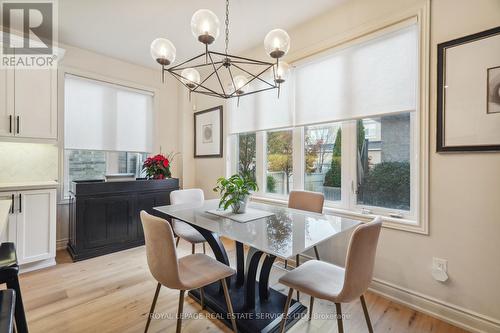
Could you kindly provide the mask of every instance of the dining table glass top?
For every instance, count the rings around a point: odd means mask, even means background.
[[[154,209],[161,213],[215,233],[221,236],[243,243],[266,253],[285,259],[305,251],[341,233],[353,228],[361,223],[360,221],[334,215],[327,215],[292,209],[280,206],[253,202],[249,202],[248,208],[270,212],[274,215],[246,222],[238,222],[226,217],[223,217],[207,212],[218,208],[219,200],[215,199],[197,203],[172,205],[155,207]]]

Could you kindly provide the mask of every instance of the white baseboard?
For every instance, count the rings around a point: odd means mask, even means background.
[[[50,259],[48,259],[20,265],[20,274],[25,273],[36,270],[49,267],[55,265],[56,265],[55,257]]]
[[[434,298],[393,284],[379,279],[374,279],[369,290],[395,302],[400,303],[411,308],[439,319],[466,330],[479,333],[500,333],[500,321],[496,319],[469,310]]]
[[[65,239],[60,239],[56,241],[56,250],[63,250],[67,248],[68,238],[63,238]]]

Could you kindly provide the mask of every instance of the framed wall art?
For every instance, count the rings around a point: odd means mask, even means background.
[[[223,110],[221,105],[216,107],[194,113],[194,158],[219,158],[223,156]]]
[[[446,42],[438,45],[437,138],[437,152],[480,151],[500,151],[500,27],[492,29]]]

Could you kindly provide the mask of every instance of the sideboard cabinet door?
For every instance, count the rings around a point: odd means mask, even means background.
[[[137,231],[134,227],[133,218],[134,201],[129,195],[118,195],[83,199],[78,209],[79,218],[81,222],[80,237],[83,241],[83,246],[85,250],[109,246],[119,246],[120,243],[125,244],[131,240],[135,239]]]

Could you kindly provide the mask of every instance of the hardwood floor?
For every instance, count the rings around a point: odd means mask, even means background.
[[[58,264],[54,267],[21,275],[21,286],[31,332],[67,332],[143,332],[147,314],[154,294],[156,283],[150,274],[147,266],[144,247],[132,249],[76,263],[72,263],[66,251],[59,251],[57,258]],[[418,332],[461,333],[465,331],[431,317],[385,299],[372,293],[367,293],[366,299],[375,332]],[[184,311],[188,316],[183,322],[183,332],[231,332],[216,320],[199,317],[209,315],[187,296]],[[155,311],[167,319],[153,319],[149,332],[175,332],[175,320],[167,317],[175,314],[178,300],[178,292],[162,287]],[[314,307],[315,318],[310,322],[304,319],[292,328],[291,332],[337,332],[336,320],[324,318],[336,311],[333,304],[317,300]],[[343,304],[343,311],[346,316],[344,327],[346,333],[367,332],[361,305],[358,301],[350,304]],[[278,267],[273,267],[270,284],[274,284],[284,271]],[[182,240],[179,247],[179,256],[189,254],[192,248]],[[227,243],[230,258],[235,258],[231,243]],[[309,299],[304,295],[300,299],[304,304],[309,305]],[[285,291],[284,286],[276,285],[276,289]],[[201,246],[197,251],[201,252]]]

